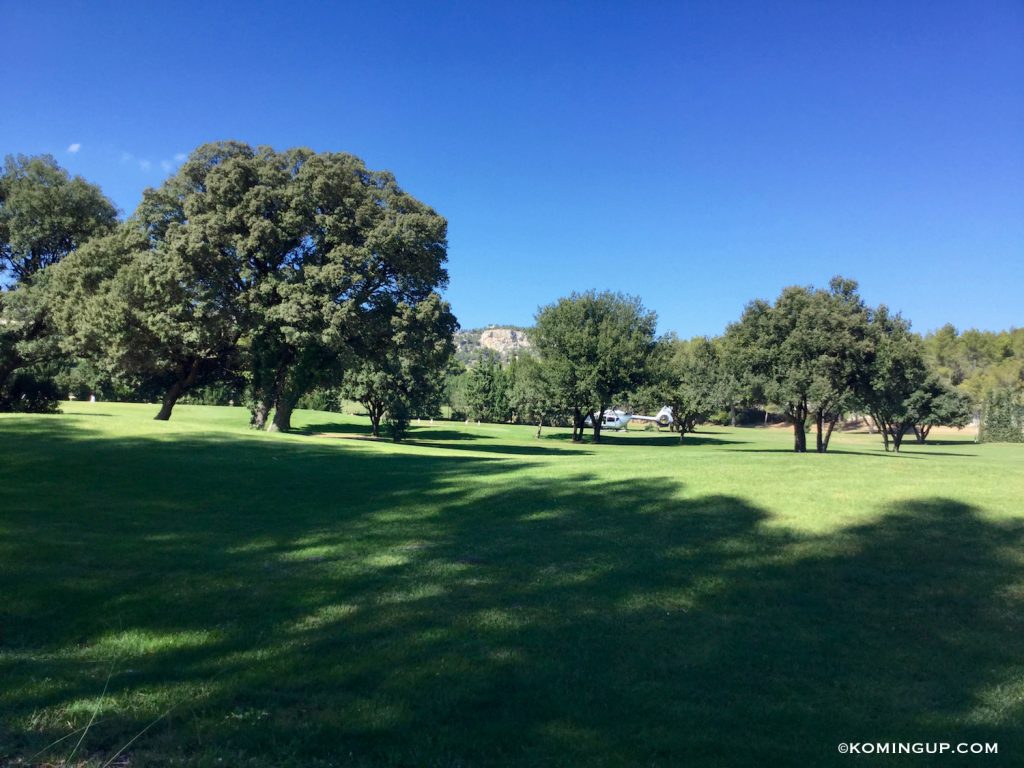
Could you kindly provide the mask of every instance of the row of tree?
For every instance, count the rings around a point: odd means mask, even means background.
[[[362,402],[377,435],[383,422],[399,440],[412,416],[436,414],[446,390],[457,390],[471,416],[486,420],[565,421],[580,441],[589,422],[595,442],[601,440],[601,414],[617,405],[646,410],[671,405],[680,439],[714,411],[756,406],[781,412],[794,426],[794,450],[807,451],[807,427],[813,424],[817,451],[825,452],[838,421],[851,412],[869,412],[888,447],[898,451],[907,433],[923,441],[934,424],[963,425],[972,417],[972,399],[952,385],[976,381],[982,370],[1024,378],[1022,334],[958,334],[948,327],[922,340],[899,315],[865,305],[853,281],[835,277],[828,288],[787,287],[774,303],[755,300],[719,339],[656,337],[656,316],[635,297],[593,291],[571,295],[539,310],[531,336],[538,354],[516,358],[508,367],[486,355],[446,385],[457,322],[439,292],[446,286],[446,220],[400,188],[390,173],[370,171],[353,155],[267,148],[226,141],[200,147],[124,221],[98,188],[68,174],[50,157],[8,158],[0,177],[0,259],[7,284],[0,293],[0,410],[40,410],[53,407],[59,388],[75,380],[112,387],[125,399],[160,399],[159,419],[168,419],[180,398],[218,386],[243,393],[255,428],[288,430],[295,405],[312,391]],[[1016,395],[988,407],[1008,415],[988,435],[1016,434]]]
[[[391,173],[370,171],[353,155],[294,149],[280,152],[233,141],[200,146],[160,188],[146,190],[139,208],[123,223],[97,187],[70,177],[50,157],[8,158],[0,182],[0,254],[10,283],[1,295],[0,391],[7,409],[38,409],[53,400],[55,371],[85,367],[137,396],[161,399],[156,419],[168,419],[180,397],[198,388],[225,381],[244,388],[255,428],[288,429],[298,399],[315,388],[345,385],[351,396],[369,403],[376,431],[386,416],[397,439],[404,432],[410,414],[436,395],[437,383],[454,351],[455,317],[438,292],[446,286],[446,220],[400,188]]]
[[[966,426],[974,414],[971,399],[944,380],[929,362],[922,339],[911,331],[909,323],[883,306],[871,309],[860,299],[855,281],[835,277],[828,288],[789,287],[772,303],[755,300],[721,338],[682,340],[673,335],[655,338],[655,316],[635,297],[593,292],[572,295],[538,311],[533,337],[538,356],[520,358],[503,370],[494,358],[483,358],[465,374],[464,396],[476,418],[504,420],[508,413],[543,424],[545,420],[566,419],[573,427],[573,440],[580,440],[589,422],[595,442],[601,439],[601,414],[616,405],[652,411],[669,404],[681,439],[714,411],[752,405],[782,412],[794,427],[794,451],[807,451],[808,426],[814,426],[816,451],[826,452],[835,427],[848,413],[870,413],[888,449],[898,451],[907,433],[923,442],[934,425]]]

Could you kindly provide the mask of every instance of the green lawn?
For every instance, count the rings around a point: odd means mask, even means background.
[[[170,423],[153,422],[155,406],[71,403],[60,416],[0,416],[0,764],[103,764],[126,746],[113,765],[292,766],[365,765],[921,765],[922,759],[838,756],[838,741],[998,741],[999,757],[947,758],[956,765],[1024,765],[1024,446],[975,445],[966,437],[886,455],[877,436],[839,434],[829,455],[793,455],[786,430],[708,428],[676,447],[674,437],[647,432],[610,436],[604,445],[573,446],[558,429],[538,441],[527,426],[416,425],[407,445],[313,436],[322,432],[366,432],[365,419],[299,411],[300,435],[251,434],[244,409],[178,406]]]

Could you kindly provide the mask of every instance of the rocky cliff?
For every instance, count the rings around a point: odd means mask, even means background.
[[[456,334],[457,358],[463,362],[468,362],[474,358],[478,351],[483,349],[495,352],[503,362],[508,361],[513,355],[532,349],[526,329],[505,326],[501,327],[493,326],[483,329],[473,329],[460,331]]]

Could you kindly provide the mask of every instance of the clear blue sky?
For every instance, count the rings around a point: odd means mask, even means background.
[[[492,323],[530,324],[537,306],[577,289],[611,288],[637,294],[660,315],[660,328],[685,335],[718,333],[755,297],[773,298],[785,284],[823,284],[836,272],[857,278],[868,301],[899,308],[922,332],[944,324],[995,329],[1024,324],[1024,5],[1020,0],[965,2],[856,2],[386,3],[61,2],[0,0],[3,38],[0,152],[52,153],[70,170],[98,183],[129,214],[145,188],[159,183],[180,154],[215,139],[353,152],[374,168],[391,169],[404,187],[449,218],[450,301],[465,328]]]

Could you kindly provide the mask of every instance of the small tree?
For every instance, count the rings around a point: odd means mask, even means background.
[[[483,421],[498,422],[507,421],[509,414],[508,381],[497,354],[490,350],[479,350],[466,372],[465,395],[470,417]]]
[[[520,418],[526,421],[535,422],[537,426],[536,437],[540,437],[544,423],[558,415],[561,410],[555,391],[539,359],[532,355],[524,355],[516,359],[514,366],[509,366],[512,372],[509,396],[510,404]]]
[[[970,423],[973,417],[973,406],[970,398],[942,381],[936,373],[930,373],[920,388],[911,396],[910,407],[916,417],[913,429],[917,442],[924,444],[933,426],[947,426],[961,428]]]
[[[346,373],[343,385],[343,395],[362,404],[370,416],[373,435],[379,438],[381,421],[387,423],[393,440],[398,442],[406,435],[412,416],[421,411],[435,409],[445,386],[445,373],[455,350],[453,336],[458,326],[448,304],[435,293],[416,305],[400,305],[391,320],[386,338],[381,338],[376,354],[363,360]]]
[[[909,323],[898,315],[890,315],[886,307],[882,306],[875,313],[870,325],[871,350],[868,356],[859,398],[865,409],[870,413],[881,433],[886,451],[899,452],[903,438],[923,417],[920,410],[925,404],[921,393],[929,377],[920,338],[911,332]]]
[[[990,392],[986,397],[983,407],[978,442],[1024,442],[1024,405],[1020,394],[1009,388],[1002,388]]]
[[[542,364],[558,400],[571,411],[573,419],[573,441],[581,441],[585,421],[589,417],[593,426],[594,442],[601,442],[601,414],[610,408],[615,397],[635,389],[643,377],[647,359],[654,346],[656,314],[646,310],[638,298],[617,293],[589,291],[581,294],[573,294],[538,310],[534,338]]]
[[[646,398],[651,406],[666,404],[672,408],[674,422],[673,427],[678,430],[680,445],[687,432],[693,432],[697,424],[707,418],[708,414],[723,405],[721,364],[717,349],[712,341],[706,338],[696,338],[690,341],[683,341],[671,335],[659,340],[649,366],[651,394]]]

